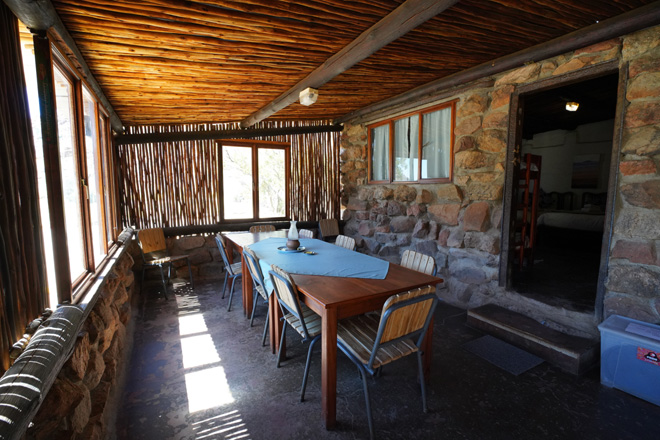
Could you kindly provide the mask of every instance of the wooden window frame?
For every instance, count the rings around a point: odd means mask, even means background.
[[[110,215],[106,211],[106,183],[114,182],[114,178],[109,174],[114,161],[111,154],[112,144],[108,114],[102,107],[97,96],[72,65],[61,49],[51,41],[51,49],[53,69],[59,69],[73,85],[73,106],[75,119],[72,123],[75,131],[74,140],[74,149],[79,190],[81,222],[81,238],[83,242],[83,255],[85,271],[76,278],[71,280],[72,294],[72,302],[81,297],[87,285],[97,271],[101,269],[115,244],[117,233],[115,228],[112,238],[107,236],[107,222],[116,220],[116,214]],[[84,111],[83,104],[83,86],[94,102],[94,108],[92,117],[96,119],[96,132],[98,155],[98,159],[95,164],[98,175],[99,192],[101,207],[101,221],[104,225],[101,229],[101,246],[105,254],[101,261],[95,262],[93,243],[93,236],[91,224],[91,210],[87,194],[90,170],[87,169],[87,155],[85,143]],[[100,120],[102,115],[106,118],[105,133],[101,133]],[[64,209],[64,204],[52,206],[52,209]],[[55,251],[55,259],[59,252],[68,252],[68,248]],[[113,207],[117,199],[113,194],[110,202]],[[103,166],[104,162],[108,164],[108,170]],[[49,206],[53,203],[49,198]]]
[[[219,149],[219,162],[220,173],[219,186],[220,204],[219,209],[221,221],[225,223],[242,223],[249,222],[280,221],[290,219],[290,201],[291,159],[290,144],[285,142],[275,142],[255,140],[223,140],[215,143]],[[253,217],[242,219],[225,219],[223,172],[224,167],[223,162],[222,146],[251,147],[252,177],[252,195]],[[259,149],[272,149],[283,150],[285,155],[285,215],[282,217],[259,218],[259,182],[258,153]]]
[[[368,137],[368,184],[401,184],[424,183],[450,183],[453,179],[454,151],[456,116],[456,105],[459,100],[453,100],[448,102],[401,115],[371,124],[367,126]],[[423,127],[424,115],[438,111],[451,107],[450,128],[449,167],[449,176],[441,178],[422,178],[422,155]],[[417,180],[400,181],[394,180],[394,159],[395,122],[417,115],[419,119],[418,136],[418,149]],[[374,129],[385,125],[389,125],[389,147],[388,180],[372,180],[373,174],[372,133]]]

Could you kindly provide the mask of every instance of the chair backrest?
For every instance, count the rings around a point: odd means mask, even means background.
[[[166,251],[167,249],[164,233],[162,228],[152,228],[148,229],[143,229],[138,231],[138,240],[141,247],[143,253],[146,254],[159,251]]]
[[[246,262],[251,276],[255,285],[259,285],[264,287],[264,280],[263,273],[260,266],[258,258],[254,251],[248,248],[249,247],[244,247],[243,250],[244,258]]]
[[[309,335],[305,322],[300,305],[298,288],[289,273],[275,265],[272,265],[269,272],[274,288],[275,293],[279,303],[283,309],[294,315],[301,322],[304,332],[304,337],[308,339]]]
[[[350,250],[355,250],[356,246],[356,242],[354,238],[343,235],[338,235],[335,244]]]
[[[216,243],[222,258],[225,269],[230,275],[235,275],[231,267],[226,251],[225,245],[224,238],[220,233],[215,236]]]
[[[271,232],[276,230],[274,225],[266,224],[264,225],[255,225],[250,227],[249,230],[250,233],[265,232]]]
[[[300,229],[299,232],[299,237],[302,238],[314,238],[314,233],[312,230],[306,229]]]
[[[404,339],[418,338],[415,344],[420,348],[438,301],[434,286],[426,286],[389,297],[383,306],[377,335],[368,366],[371,367],[381,346]]]
[[[436,272],[436,266],[434,258],[430,256],[411,250],[405,250],[402,256],[401,266],[429,275],[435,276]]]
[[[319,232],[322,238],[325,239],[328,237],[333,237],[339,235],[340,231],[339,230],[339,225],[337,219],[331,218],[329,219],[323,219],[319,221]]]

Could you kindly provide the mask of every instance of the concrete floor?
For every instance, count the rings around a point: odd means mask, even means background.
[[[193,290],[180,282],[168,300],[146,290],[137,324],[129,377],[117,423],[117,438],[129,440],[150,439],[358,439],[369,438],[360,378],[354,365],[339,352],[338,377],[337,428],[328,432],[322,424],[320,398],[320,350],[316,348],[305,403],[298,399],[307,348],[292,331],[288,333],[288,358],[278,370],[269,348],[260,345],[266,307],[259,307],[253,328],[243,316],[239,293],[235,295],[232,312],[226,312],[227,298],[221,299],[219,282],[200,284]],[[387,367],[381,377],[369,381],[377,439],[637,439],[658,439],[660,435],[660,407],[617,390],[600,386],[598,369],[578,379],[545,363],[516,377],[460,347],[483,334],[465,326],[465,311],[442,304],[435,313],[433,373],[428,391],[429,414],[422,413],[420,391],[416,379],[416,361],[413,356]]]

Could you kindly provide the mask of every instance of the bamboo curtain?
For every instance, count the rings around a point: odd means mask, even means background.
[[[47,297],[41,228],[38,204],[36,166],[22,65],[17,19],[4,3],[0,1],[0,51],[4,60],[0,65],[0,312],[1,331],[0,350],[3,371],[9,367],[9,349],[22,335],[27,324],[39,316],[45,306]]]
[[[131,225],[137,228],[209,225],[220,222],[221,195],[219,191],[219,182],[221,178],[220,153],[215,140],[203,140],[152,144],[118,145],[120,202],[123,226]],[[274,136],[257,139],[276,142],[286,142],[291,144],[291,179],[290,210],[292,218],[303,221],[332,217],[338,218],[340,213],[339,180],[339,132]],[[140,126],[128,127],[127,134],[165,133],[192,131],[231,130],[239,128],[237,124],[204,124],[200,125],[156,126]],[[328,123],[326,121],[310,122],[273,121],[260,123],[256,128],[286,128]]]

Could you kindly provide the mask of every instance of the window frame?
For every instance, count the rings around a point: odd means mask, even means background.
[[[219,198],[220,204],[219,209],[220,217],[220,221],[224,223],[239,223],[252,222],[275,221],[284,221],[290,219],[290,191],[291,169],[290,161],[291,147],[289,143],[285,142],[276,142],[256,140],[222,140],[216,142],[219,153]],[[251,148],[252,179],[252,200],[253,218],[230,219],[226,219],[225,214],[224,191],[224,176],[223,147],[247,147]],[[274,149],[283,150],[285,155],[285,175],[284,179],[285,187],[285,215],[282,217],[259,217],[259,180],[258,157],[259,149]]]
[[[83,241],[83,258],[85,270],[75,278],[71,279],[72,303],[81,298],[85,289],[96,273],[102,269],[116,244],[118,232],[114,227],[112,236],[108,238],[107,231],[109,222],[116,226],[116,216],[106,213],[106,185],[108,181],[114,183],[114,176],[110,175],[110,169],[106,170],[102,164],[106,163],[111,164],[112,139],[110,129],[109,117],[93,90],[77,71],[62,50],[51,40],[51,55],[53,70],[59,69],[73,85],[73,92],[74,120],[72,124],[75,130],[74,143],[74,150],[79,192],[81,223],[81,233],[80,237]],[[88,184],[90,171],[87,167],[87,157],[84,121],[83,94],[83,87],[94,102],[93,112],[96,123],[96,134],[98,159],[94,165],[99,179],[99,194],[101,206],[101,216],[100,221],[104,224],[101,229],[100,246],[104,252],[104,256],[97,262],[95,258],[93,244],[93,235],[91,221],[91,210],[88,193],[89,189]],[[102,134],[100,124],[101,114],[105,117],[105,132]],[[116,203],[117,197],[111,197],[110,203]],[[62,205],[53,207],[57,209],[65,209]],[[68,248],[59,252],[69,252]],[[61,168],[55,172],[62,173]],[[67,176],[61,175],[63,181]],[[53,202],[49,199],[49,205]]]
[[[454,150],[456,117],[456,106],[458,99],[415,111],[407,113],[371,124],[367,126],[367,140],[368,184],[403,184],[426,183],[449,183],[453,181]],[[448,177],[435,178],[422,178],[422,160],[424,128],[424,115],[445,109],[451,108],[450,125],[450,137],[448,157],[449,161],[449,173]],[[417,170],[418,180],[399,181],[394,179],[395,147],[395,123],[400,120],[413,117],[418,115]],[[384,180],[379,180],[373,179],[373,145],[372,147],[374,129],[381,127],[386,125],[389,127],[389,145],[388,152],[389,156],[388,167],[388,179]]]

